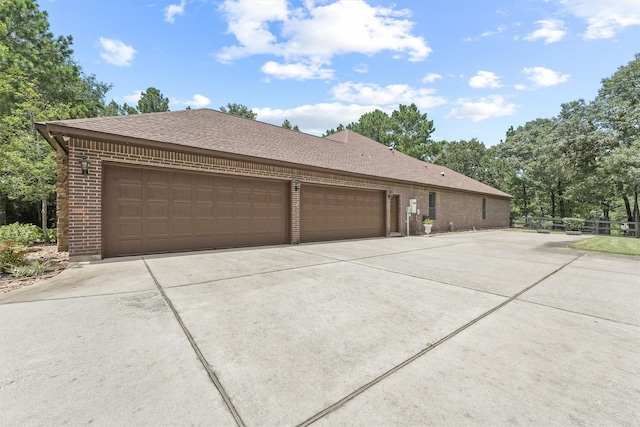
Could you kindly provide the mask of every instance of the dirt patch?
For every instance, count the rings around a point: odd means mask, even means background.
[[[42,244],[29,247],[27,257],[29,263],[37,260],[41,263],[48,262],[48,268],[43,274],[34,277],[16,278],[9,273],[0,273],[0,293],[5,293],[31,285],[53,277],[66,268],[69,261],[68,252],[58,252],[56,244]]]

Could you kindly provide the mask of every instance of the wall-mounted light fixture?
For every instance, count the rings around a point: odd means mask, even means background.
[[[296,191],[296,192],[300,190],[300,181],[296,180],[294,182],[294,191]]]
[[[90,163],[86,155],[84,155],[77,161],[80,163],[82,175],[87,175],[89,174],[88,169]]]
[[[387,193],[387,198],[391,200],[393,198],[394,194],[393,190],[389,189]]]

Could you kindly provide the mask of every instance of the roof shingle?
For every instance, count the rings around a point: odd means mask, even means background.
[[[349,130],[345,130],[323,138],[244,118],[209,109],[198,109],[173,112],[54,121],[45,123],[47,130],[73,135],[75,130],[94,133],[96,137],[124,137],[171,144],[276,161],[386,179],[396,180],[434,187],[473,192],[502,197],[511,197],[505,193],[444,167],[421,161],[390,149],[384,145]]]

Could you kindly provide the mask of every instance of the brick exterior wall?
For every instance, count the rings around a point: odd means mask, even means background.
[[[384,191],[386,195],[398,195],[400,199],[400,232],[406,236],[406,217],[405,208],[414,197],[417,201],[420,215],[411,215],[410,230],[412,235],[423,234],[422,215],[429,215],[428,202],[429,192],[436,192],[436,221],[433,232],[449,231],[449,221],[454,221],[454,230],[505,227],[509,225],[509,200],[419,186],[401,185],[380,180],[346,176],[244,161],[226,159],[204,154],[185,153],[109,142],[70,138],[68,158],[59,153],[58,158],[58,216],[59,248],[68,248],[71,260],[98,259],[102,258],[102,179],[103,163],[109,162],[114,164],[172,168],[183,170],[239,175],[248,177],[287,180],[291,182],[291,192],[290,231],[291,243],[300,243],[300,191],[296,189],[296,182],[354,187]],[[85,154],[90,162],[88,175],[82,175],[79,160]],[[390,228],[390,197],[387,198],[385,231],[388,236]],[[487,220],[482,220],[482,197],[487,198]]]
[[[57,228],[58,252],[69,252],[69,239],[68,235],[69,229],[69,222],[68,218],[69,210],[69,203],[68,158],[66,154],[62,149],[58,147],[56,155],[57,165],[56,173],[57,177],[56,190],[56,206]]]

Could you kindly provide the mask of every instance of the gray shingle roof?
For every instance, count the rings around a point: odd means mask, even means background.
[[[96,139],[102,136],[111,139],[122,137],[172,144],[176,146],[192,147],[237,155],[326,169],[335,171],[408,182],[435,187],[474,192],[503,197],[510,197],[505,193],[444,167],[424,162],[395,151],[377,142],[349,130],[345,130],[323,138],[236,116],[209,109],[174,111],[173,112],[55,121],[45,123],[48,131],[72,135],[78,132],[95,134]]]

